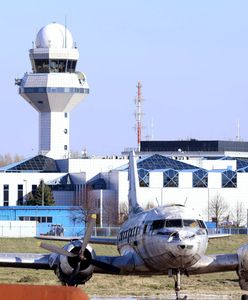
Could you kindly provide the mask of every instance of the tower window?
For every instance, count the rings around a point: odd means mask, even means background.
[[[66,129],[64,129],[64,133],[67,134],[68,132],[68,130]]]
[[[35,60],[35,64],[36,72],[39,73],[48,73],[49,71],[49,60],[47,59],[37,59]]]
[[[69,72],[71,73],[75,72],[77,60],[54,59],[36,59],[34,60],[35,72],[38,73],[48,73],[52,72],[59,73]]]
[[[67,150],[68,147],[66,146],[68,145],[64,145],[64,150]]]
[[[68,113],[66,111],[64,114],[65,119],[66,118],[68,117]]]

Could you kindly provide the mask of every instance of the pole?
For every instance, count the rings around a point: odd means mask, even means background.
[[[103,206],[102,208],[103,204],[103,200],[102,202],[103,198],[102,200],[103,192],[103,191],[101,188],[100,193],[100,227],[103,227],[103,214],[102,216],[103,212]]]
[[[44,181],[42,178],[42,206],[44,206]]]
[[[23,201],[25,198],[25,202],[27,202],[27,180],[26,179],[22,180],[25,182],[25,197],[23,197]]]

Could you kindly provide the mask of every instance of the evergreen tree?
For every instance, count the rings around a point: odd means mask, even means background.
[[[41,180],[39,185],[36,190],[37,191],[30,192],[28,195],[27,203],[26,204],[31,206],[42,206],[42,198],[43,200],[43,205],[46,206],[52,206],[55,204],[52,192],[50,187],[44,183],[44,180]]]

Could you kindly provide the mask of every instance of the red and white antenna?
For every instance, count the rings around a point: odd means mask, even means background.
[[[135,115],[136,121],[137,139],[138,148],[138,152],[140,152],[141,136],[142,123],[141,120],[143,114],[141,108],[142,103],[144,99],[143,99],[141,91],[142,86],[139,80],[137,87],[137,95],[135,98],[136,110]]]

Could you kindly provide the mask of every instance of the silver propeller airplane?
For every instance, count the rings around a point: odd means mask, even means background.
[[[0,266],[40,269],[52,269],[63,285],[75,286],[86,283],[94,273],[100,273],[122,275],[167,275],[174,278],[176,299],[188,299],[187,296],[180,298],[181,276],[216,272],[233,271],[237,272],[241,289],[248,290],[248,244],[241,246],[235,254],[227,254],[205,255],[209,237],[206,227],[201,216],[191,209],[181,205],[168,205],[144,211],[139,203],[139,184],[137,166],[133,151],[129,158],[129,215],[128,220],[124,222],[120,229],[117,239],[99,238],[90,237],[95,221],[95,214],[90,217],[83,240],[70,238],[70,242],[62,248],[45,242],[41,242],[41,247],[50,251],[50,254],[14,253],[0,253]],[[89,244],[91,242],[113,244],[117,245],[120,256],[98,256]],[[248,295],[242,295],[241,300],[248,299]]]

